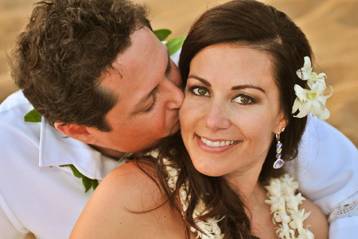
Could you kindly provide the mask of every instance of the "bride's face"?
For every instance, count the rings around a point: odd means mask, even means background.
[[[181,133],[186,147],[189,153],[195,168],[200,172],[209,176],[234,176],[249,172],[260,172],[275,132],[277,132],[285,126],[285,120],[279,104],[279,91],[274,79],[271,57],[266,53],[249,47],[225,44],[218,44],[203,49],[194,57],[190,65],[190,71],[185,91],[185,98],[180,113]]]

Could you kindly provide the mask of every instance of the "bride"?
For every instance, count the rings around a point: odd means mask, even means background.
[[[298,193],[298,184],[282,170],[282,165],[287,161],[295,158],[309,111],[322,119],[327,117],[324,75],[313,73],[311,66],[311,49],[305,35],[286,15],[272,7],[256,1],[235,0],[209,10],[194,23],[183,46],[179,65],[185,84],[185,99],[180,112],[181,135],[172,136],[158,149],[159,155],[153,155],[157,160],[142,159],[129,162],[114,171],[99,186],[74,228],[72,238],[239,238],[308,238],[327,238],[327,220],[318,207]]]

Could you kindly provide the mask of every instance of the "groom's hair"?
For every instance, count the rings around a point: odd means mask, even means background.
[[[15,82],[22,89],[25,96],[40,113],[52,124],[57,121],[65,123],[75,123],[94,127],[107,131],[111,129],[105,121],[105,114],[116,104],[116,99],[111,92],[105,90],[99,86],[101,74],[110,67],[116,56],[126,50],[130,45],[130,35],[135,31],[143,27],[151,27],[146,15],[146,11],[142,6],[134,4],[126,0],[47,0],[38,2],[33,10],[30,20],[24,32],[20,34],[17,45],[13,55],[12,64],[12,71]]]

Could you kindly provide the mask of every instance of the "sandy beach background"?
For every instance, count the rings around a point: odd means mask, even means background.
[[[328,100],[328,106],[331,112],[331,117],[328,121],[351,139],[358,146],[358,77],[358,0],[264,0],[267,2],[286,12],[303,29],[311,43],[314,51],[317,70],[326,72],[328,76],[328,83],[334,86],[334,95]],[[8,64],[8,56],[16,41],[16,37],[23,28],[28,19],[33,6],[34,0],[0,0],[0,102],[8,95],[16,89],[11,79]],[[223,0],[137,0],[138,3],[145,3],[151,12],[150,17],[154,28],[171,28],[175,35],[185,35],[191,24],[203,11],[220,3],[227,2]]]

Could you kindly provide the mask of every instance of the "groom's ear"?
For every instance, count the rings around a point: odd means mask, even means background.
[[[81,141],[87,144],[92,144],[93,138],[93,137],[89,130],[88,129],[89,127],[87,126],[71,123],[55,122],[54,125],[55,128],[60,132],[65,135]]]

